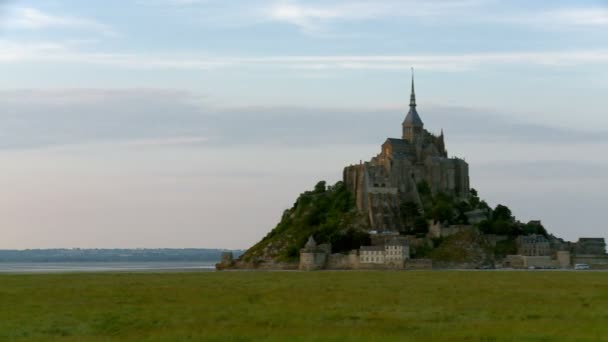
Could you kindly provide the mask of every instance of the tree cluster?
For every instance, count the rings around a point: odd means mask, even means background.
[[[467,212],[477,209],[489,210],[487,203],[479,199],[476,191],[472,188],[468,200],[458,200],[452,196],[444,193],[433,194],[430,187],[427,182],[423,181],[417,184],[417,189],[423,205],[421,209],[415,202],[406,202],[402,204],[400,209],[403,221],[406,227],[403,233],[419,235],[428,233],[428,223],[430,220],[443,223],[447,225],[458,224],[468,224]]]
[[[483,221],[478,224],[478,228],[485,234],[507,235],[511,237],[515,237],[521,235],[525,235],[538,234],[546,236],[549,234],[540,222],[531,221],[531,222],[525,224],[516,220],[510,209],[506,206],[498,204],[495,209],[491,211],[491,215],[489,219]]]
[[[311,235],[319,243],[332,243],[332,252],[343,252],[358,248],[362,245],[370,245],[370,237],[366,230],[354,228],[353,222],[357,217],[353,196],[343,183],[339,182],[332,186],[327,186],[326,182],[322,181],[316,184],[313,190],[302,193],[291,208],[285,211],[279,224],[260,242],[250,249],[251,253],[262,250],[269,245],[277,245],[282,246],[279,252],[278,259],[288,261],[297,259],[300,250]]]

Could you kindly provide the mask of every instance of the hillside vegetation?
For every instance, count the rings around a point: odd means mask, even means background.
[[[539,222],[533,222],[525,224],[516,220],[508,207],[499,204],[493,209],[484,201],[479,198],[477,192],[472,188],[467,199],[457,198],[444,193],[433,194],[427,182],[420,182],[418,186],[422,207],[413,202],[405,202],[401,204],[400,212],[406,228],[399,233],[425,238],[429,230],[429,222],[440,222],[446,225],[470,225],[467,214],[473,211],[485,213],[485,219],[473,225],[474,231],[442,239],[429,240],[426,245],[413,250],[414,258],[431,258],[435,261],[478,264],[490,261],[496,257],[500,258],[516,252],[515,238],[520,235],[539,234],[547,236],[547,232]],[[238,259],[242,267],[257,267],[257,263],[293,263],[299,261],[299,251],[306,243],[309,237],[313,236],[318,243],[331,243],[333,253],[347,252],[371,243],[369,233],[369,219],[357,211],[353,196],[343,183],[339,182],[332,186],[327,186],[325,181],[318,182],[313,190],[302,193],[291,208],[284,212],[280,221],[263,239],[248,250]],[[489,246],[484,238],[484,234],[489,234],[506,236],[506,240],[498,242],[495,246]]]
[[[318,182],[313,190],[302,193],[291,208],[285,211],[278,225],[272,230],[258,243],[249,249],[239,260],[246,262],[268,261],[283,262],[294,262],[298,260],[300,250],[311,235],[320,243],[331,243],[333,252],[343,252],[358,248],[363,244],[369,244],[368,226],[364,217],[357,213],[353,196],[341,181],[332,186],[327,186],[325,181]]]

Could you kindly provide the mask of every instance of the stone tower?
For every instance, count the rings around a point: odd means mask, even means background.
[[[416,107],[416,101],[414,83],[414,79],[413,68],[412,70],[412,79],[410,101],[410,108],[408,113],[402,125],[403,134],[402,135],[402,139],[407,140],[411,143],[414,143],[422,137],[423,133],[424,125],[420,117],[417,112]]]

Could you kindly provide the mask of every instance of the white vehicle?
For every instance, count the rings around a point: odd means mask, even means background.
[[[586,270],[590,269],[590,268],[588,264],[575,264],[575,265],[574,269],[577,270]]]

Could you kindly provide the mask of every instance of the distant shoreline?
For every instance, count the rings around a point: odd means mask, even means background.
[[[190,272],[215,272],[215,262],[198,262],[194,261],[190,262],[171,261],[163,262],[152,261],[148,262],[144,261],[142,262],[0,262],[0,275],[15,274],[52,274],[75,273],[152,273],[158,272],[163,273]]]
[[[230,251],[237,256],[241,255],[244,251],[238,250],[195,248],[186,248],[182,249],[172,248],[126,249],[122,248],[110,249],[83,249],[79,248],[67,249],[57,248],[59,249],[38,249],[16,250],[0,250],[0,263],[66,263],[75,262],[79,263],[112,262],[131,262],[135,263],[146,262],[193,262],[214,263],[219,261],[223,252]]]

